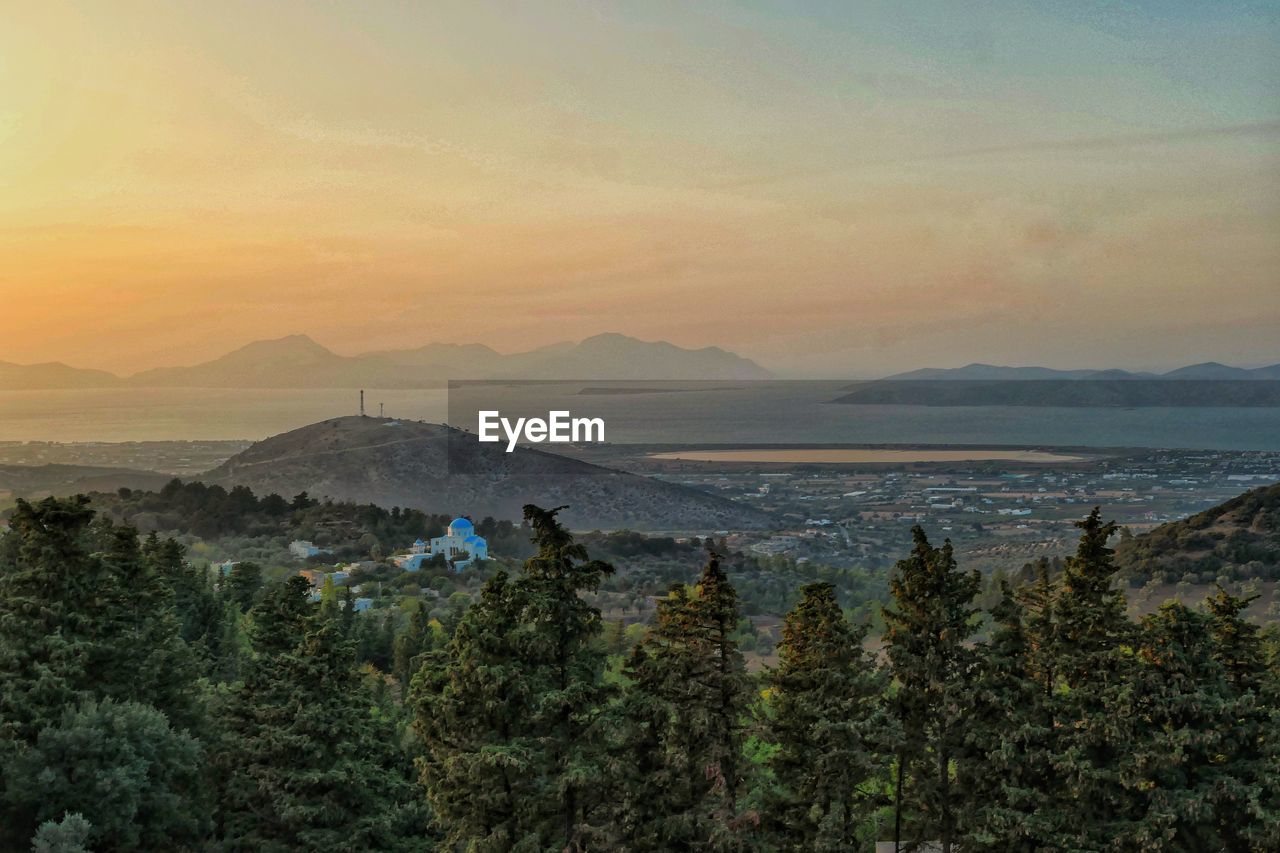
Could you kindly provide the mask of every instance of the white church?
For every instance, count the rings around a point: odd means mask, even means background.
[[[394,558],[395,564],[408,571],[418,571],[422,565],[436,555],[443,555],[448,560],[452,561],[455,568],[460,570],[477,560],[488,560],[487,543],[485,539],[477,535],[471,521],[465,518],[459,517],[450,522],[445,535],[432,538],[429,543],[420,539],[415,542],[409,554]]]

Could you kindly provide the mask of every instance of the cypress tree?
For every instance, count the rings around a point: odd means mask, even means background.
[[[1230,687],[1226,670],[1215,657],[1209,617],[1172,602],[1143,620],[1133,700],[1137,731],[1125,757],[1123,784],[1138,793],[1135,809],[1115,843],[1141,850],[1232,850],[1261,849],[1260,842],[1277,839],[1275,815],[1264,817],[1266,769],[1258,750],[1258,738],[1267,726],[1251,693],[1237,694]]]
[[[88,694],[90,680],[84,664],[101,616],[101,598],[107,590],[106,573],[100,561],[89,556],[80,541],[93,516],[86,497],[80,496],[65,500],[48,498],[35,505],[19,500],[0,544],[0,742],[31,743],[41,727],[59,720],[62,710]]]
[[[657,623],[635,650],[624,671],[632,684],[623,706],[624,730],[622,762],[637,770],[624,785],[619,823],[628,849],[655,850],[687,848],[718,850],[742,848],[759,816],[740,807],[747,780],[743,749],[746,719],[753,688],[733,636],[739,621],[736,592],[725,574],[715,553],[711,555],[692,594],[680,584],[658,606]]]
[[[236,604],[242,612],[247,612],[256,602],[264,584],[261,566],[251,561],[241,561],[233,565],[225,581],[225,590],[228,598]]]
[[[15,763],[34,745],[41,729],[58,724],[65,709],[91,696],[92,679],[84,663],[94,650],[93,637],[98,628],[99,599],[106,576],[100,560],[90,558],[81,541],[94,514],[83,496],[65,500],[46,499],[35,505],[19,500],[0,543],[0,791],[8,805],[0,817],[0,848],[17,849],[28,842],[37,822],[34,813],[15,797],[11,787]]]
[[[500,571],[483,585],[478,598],[465,614],[446,649],[430,652],[412,684],[416,713],[415,728],[425,750],[420,762],[421,779],[447,849],[467,849],[479,852],[511,850],[532,831],[522,805],[538,797],[544,781],[539,777],[537,733],[527,724],[532,686],[514,641],[521,610],[506,573]]]
[[[1052,802],[1059,804],[1053,815],[1058,824],[1055,845],[1067,849],[1102,849],[1129,831],[1128,823],[1144,795],[1124,785],[1124,763],[1132,752],[1137,722],[1129,712],[1134,706],[1134,627],[1126,616],[1124,593],[1113,585],[1116,570],[1108,540],[1116,530],[1115,523],[1104,523],[1096,507],[1085,520],[1076,523],[1082,532],[1076,554],[1066,560],[1053,603],[1053,622],[1046,651],[1055,672],[1050,704],[1054,720],[1053,768],[1057,786]]]
[[[103,558],[111,582],[104,594],[104,619],[92,663],[102,695],[149,705],[165,713],[176,728],[194,728],[199,720],[198,702],[195,693],[196,660],[181,636],[181,628],[173,604],[172,588],[153,563],[144,557],[135,528],[123,526],[108,529]]]
[[[1207,599],[1209,642],[1212,656],[1220,666],[1225,680],[1227,708],[1234,716],[1229,726],[1234,748],[1230,754],[1229,773],[1245,793],[1256,792],[1256,799],[1239,796],[1220,800],[1215,816],[1221,836],[1231,849],[1245,849],[1249,843],[1259,847],[1264,839],[1280,838],[1280,709],[1275,701],[1280,695],[1268,689],[1269,675],[1266,651],[1259,627],[1246,621],[1243,614],[1254,598],[1233,596],[1219,586],[1216,594]]]
[[[977,647],[979,659],[973,679],[966,725],[964,756],[958,763],[959,781],[967,792],[967,809],[962,821],[965,851],[1034,851],[1045,849],[1054,835],[1051,754],[1052,719],[1047,703],[1047,694],[1034,676],[1032,639],[1026,626],[1027,616],[1008,582],[1001,583],[1001,597],[991,612],[994,628],[988,642]],[[1039,599],[1045,589],[1032,590],[1033,598]]]
[[[603,731],[599,717],[611,693],[603,678],[604,654],[595,641],[601,630],[600,612],[583,600],[582,593],[595,591],[612,566],[589,558],[585,550],[555,518],[559,509],[545,510],[529,504],[524,510],[537,551],[514,582],[501,573],[487,583],[478,602],[464,615],[446,652],[431,655],[417,681],[417,728],[426,748],[421,770],[431,803],[450,843],[497,851],[517,844],[534,849],[573,849],[601,843],[606,831],[603,793],[605,777]],[[488,781],[490,796],[474,799],[463,780],[468,772]]]
[[[963,754],[966,716],[971,696],[968,683],[974,672],[975,653],[965,644],[975,631],[974,598],[981,587],[980,573],[958,571],[949,539],[940,549],[930,545],[922,528],[913,527],[914,547],[910,557],[897,563],[890,585],[893,605],[884,609],[886,650],[896,684],[893,706],[903,729],[897,751],[895,824],[909,818],[907,837],[912,842],[938,842],[944,853],[950,853],[960,831],[959,821],[965,810],[965,791],[957,784],[954,762]]]
[[[227,708],[227,728],[219,744],[223,783],[222,836],[229,850],[273,851],[339,849],[393,849],[402,841],[399,821],[412,794],[404,761],[395,744],[394,731],[375,710],[375,699],[357,671],[352,644],[340,637],[333,623],[316,618],[307,599],[307,580],[296,576],[269,589],[253,611],[255,660],[249,665],[244,684]]]
[[[769,761],[779,789],[768,818],[779,849],[797,851],[845,851],[864,846],[872,839],[859,837],[859,831],[879,801],[887,725],[880,702],[886,679],[863,648],[865,629],[852,627],[841,612],[832,583],[815,583],[801,587],[801,599],[787,615],[779,648],[779,668],[770,673],[768,738],[778,748]]]

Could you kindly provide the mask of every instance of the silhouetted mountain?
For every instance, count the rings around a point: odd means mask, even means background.
[[[972,363],[961,368],[924,368],[890,376],[885,380],[900,381],[969,380],[981,381],[994,380],[1034,380],[1083,378],[1097,371],[1089,370],[1058,370],[1041,367],[1017,367],[999,366],[980,363]]]
[[[411,372],[393,365],[378,356],[346,357],[335,354],[305,335],[294,335],[274,340],[253,342],[215,360],[192,366],[160,368],[142,372],[129,379],[130,384],[152,387],[308,388],[359,387],[363,385],[392,388],[411,387],[416,378]]]
[[[58,362],[24,365],[0,362],[0,390],[33,390],[106,388],[120,385],[122,380],[118,377],[105,371],[77,368]]]
[[[1252,369],[1232,367],[1214,361],[1180,368],[1161,374],[1128,371],[1117,369],[1090,369],[1062,370],[1040,367],[1012,367],[975,363],[957,368],[924,368],[886,377],[884,381],[932,381],[937,380],[992,381],[1067,380],[1148,380],[1152,379],[1241,380],[1280,379],[1280,364]]]
[[[502,445],[482,444],[472,435],[442,425],[374,418],[347,417],[324,421],[258,442],[201,478],[205,482],[247,486],[260,494],[275,492],[289,496],[306,490],[313,497],[416,508],[431,512],[518,519],[525,503],[547,506],[570,505],[563,515],[576,529],[615,528],[700,532],[768,526],[769,518],[758,510],[700,491],[594,465],[547,452],[521,447],[508,454]]]
[[[772,374],[750,360],[714,346],[693,350],[681,348],[664,341],[647,342],[616,333],[606,333],[590,337],[575,345],[559,345],[509,357],[513,360],[505,366],[509,373],[498,378],[563,379],[669,379],[673,380],[716,379],[750,380],[771,378]]]
[[[843,404],[946,406],[1143,407],[1280,407],[1280,382],[1247,380],[1145,380],[1131,377],[1127,379],[975,380],[883,380],[852,386],[850,391],[832,402]]]
[[[351,357],[335,354],[306,336],[297,335],[275,340],[255,342],[212,361],[188,367],[172,367],[145,371],[127,380],[133,385],[170,387],[313,388],[426,388],[453,379],[764,379],[772,375],[753,362],[719,348],[685,349],[666,342],[647,342],[616,334],[603,334],[575,344],[558,344],[522,353],[502,354],[482,345],[431,344],[417,349],[379,351]]]

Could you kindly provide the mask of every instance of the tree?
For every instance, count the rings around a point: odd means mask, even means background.
[[[507,574],[501,571],[485,583],[478,598],[463,617],[446,649],[430,652],[412,684],[416,715],[415,728],[426,752],[420,762],[421,777],[431,808],[444,834],[445,849],[467,849],[479,852],[513,850],[519,840],[527,836],[529,821],[520,805],[535,800],[542,785],[536,760],[538,738],[524,715],[533,688],[514,642],[521,604],[512,592]]]
[[[412,797],[406,766],[387,719],[374,712],[375,700],[356,668],[354,650],[333,622],[315,618],[308,603],[306,579],[296,576],[270,588],[254,611],[254,657],[242,687],[228,708],[226,729],[219,744],[223,781],[222,833],[227,849],[262,851],[341,849],[398,849],[398,845],[415,843],[400,824],[417,819],[407,806]]]
[[[1172,602],[1143,620],[1133,701],[1138,728],[1123,765],[1123,784],[1142,795],[1135,798],[1136,808],[1116,842],[1141,850],[1260,850],[1280,836],[1280,824],[1275,813],[1265,814],[1268,800],[1274,801],[1276,782],[1259,747],[1275,724],[1259,709],[1254,694],[1233,691],[1226,668],[1214,657],[1210,618]]]
[[[135,528],[123,526],[109,528],[102,556],[110,583],[102,592],[103,614],[91,662],[99,695],[146,704],[163,712],[176,727],[195,728],[200,719],[195,687],[196,661],[181,636],[181,627],[173,605],[173,591],[167,579],[160,574],[154,562],[145,558]]]
[[[600,612],[583,600],[582,593],[595,591],[612,566],[589,558],[585,550],[556,520],[557,511],[529,505],[524,510],[537,550],[514,582],[501,572],[484,585],[480,598],[464,615],[446,651],[430,655],[416,682],[417,728],[427,751],[422,763],[422,778],[448,843],[480,850],[575,848],[602,843],[604,755],[599,715],[611,692],[603,679],[604,656],[595,641],[600,631]],[[465,778],[486,780],[486,795],[473,798]]]
[[[1054,846],[1070,849],[1102,849],[1131,830],[1128,824],[1146,794],[1124,786],[1122,764],[1131,753],[1137,721],[1123,711],[1134,707],[1134,625],[1126,618],[1124,593],[1113,585],[1117,568],[1107,543],[1117,526],[1103,522],[1096,507],[1085,520],[1076,523],[1082,532],[1076,554],[1066,560],[1053,603],[1053,619],[1044,653],[1052,663],[1054,680],[1050,699],[1054,736],[1052,765],[1057,786],[1052,801],[1072,805],[1052,812],[1058,823]]]
[[[968,684],[975,667],[975,654],[966,644],[975,631],[975,608],[971,605],[981,585],[980,573],[958,571],[949,539],[938,549],[930,545],[922,528],[913,527],[914,549],[909,557],[897,563],[890,585],[894,605],[883,609],[886,626],[884,641],[897,689],[892,702],[903,730],[897,751],[895,837],[900,835],[903,816],[911,818],[908,836],[913,842],[936,841],[944,853],[949,853],[959,834],[965,793],[957,783],[954,763],[963,753],[965,732],[964,721],[970,698]]]
[[[78,813],[68,813],[59,821],[50,820],[41,824],[32,840],[32,853],[89,853],[88,844],[92,826]]]
[[[852,627],[842,614],[832,583],[815,583],[801,587],[801,601],[787,614],[779,649],[779,668],[770,673],[768,737],[778,747],[769,762],[779,787],[769,821],[779,849],[798,851],[843,851],[865,846],[869,840],[857,834],[879,801],[881,758],[886,745],[886,722],[880,700],[886,686],[884,676],[862,646],[866,628]]]
[[[623,781],[617,820],[627,847],[638,850],[659,850],[689,847],[714,850],[740,848],[748,831],[759,819],[754,812],[740,810],[740,800],[746,787],[746,764],[743,754],[745,722],[753,689],[733,637],[739,622],[736,593],[713,553],[693,591],[678,583],[659,604],[656,624],[635,649],[624,671],[632,683],[620,712],[623,719],[622,763],[631,770]]]
[[[7,751],[33,742],[40,729],[59,720],[63,709],[86,697],[91,682],[84,665],[101,612],[100,597],[107,587],[103,565],[85,552],[80,540],[93,516],[86,497],[65,500],[45,499],[35,506],[19,499],[6,533],[0,541],[0,748]]]
[[[961,820],[965,851],[1034,851],[1048,848],[1055,823],[1045,818],[1063,805],[1053,800],[1051,756],[1053,718],[1047,705],[1048,696],[1036,679],[1033,646],[1025,612],[1008,581],[1000,584],[1000,599],[991,611],[994,628],[989,641],[977,647],[978,661],[970,692],[963,757],[957,762],[958,780],[967,793],[965,815]],[[1037,601],[1047,581],[1047,571],[1028,593]]]
[[[261,565],[251,561],[242,561],[234,564],[226,578],[225,587],[227,596],[238,606],[241,612],[247,612],[255,603],[264,583]]]
[[[69,812],[80,812],[91,826],[90,838],[93,849],[132,850],[180,849],[200,842],[210,828],[207,800],[201,788],[201,747],[190,734],[173,729],[162,713],[144,704],[107,699],[100,702],[91,699],[64,713],[58,724],[43,728],[31,749],[25,751],[10,768],[6,799],[37,822],[59,820]]]
[[[1271,686],[1280,669],[1269,668],[1263,634],[1256,625],[1246,621],[1243,614],[1254,598],[1233,596],[1220,587],[1207,601],[1210,654],[1219,665],[1225,680],[1226,708],[1234,717],[1228,727],[1234,748],[1230,755],[1230,772],[1242,789],[1233,797],[1220,802],[1215,814],[1221,836],[1231,849],[1242,849],[1269,837],[1280,837],[1280,734],[1280,694]],[[1256,802],[1249,796],[1256,791]]]
[[[420,669],[423,662],[422,655],[443,645],[445,638],[443,628],[439,622],[431,618],[428,610],[420,604],[410,616],[406,629],[395,637],[393,653],[393,673],[404,689],[408,688],[415,673]]]

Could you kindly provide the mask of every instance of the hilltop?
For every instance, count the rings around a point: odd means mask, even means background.
[[[570,505],[562,517],[575,528],[658,530],[697,532],[767,527],[770,519],[759,511],[707,493],[524,447],[507,454],[499,445],[480,444],[473,436],[443,425],[365,417],[343,417],[317,423],[258,442],[200,478],[204,482],[246,486],[261,494],[276,492],[287,496],[306,491],[312,496],[437,512],[518,519],[526,502],[546,506]]]
[[[1235,498],[1182,520],[1166,523],[1141,536],[1124,539],[1117,547],[1116,558],[1126,575],[1135,578],[1156,578],[1172,583],[1189,574],[1202,583],[1211,582],[1224,574],[1234,578],[1280,579],[1280,483],[1249,491]]]

